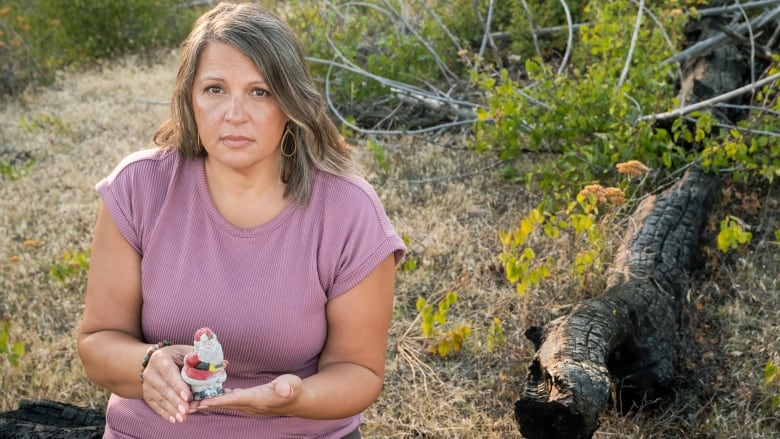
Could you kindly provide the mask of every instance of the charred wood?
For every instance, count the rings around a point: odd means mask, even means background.
[[[528,439],[547,439],[590,438],[599,426],[598,416],[611,398],[624,409],[655,399],[667,390],[674,376],[677,353],[675,343],[685,290],[689,287],[688,275],[699,247],[699,236],[710,209],[719,191],[719,178],[693,165],[677,184],[661,194],[645,199],[631,218],[634,230],[624,241],[615,260],[614,274],[609,279],[606,292],[600,297],[583,302],[566,315],[527,332],[527,336],[537,345],[537,352],[531,364],[519,398],[515,404],[515,416],[522,434]]]
[[[105,418],[102,412],[92,409],[74,406],[66,403],[44,400],[32,401],[23,399],[16,410],[0,413],[0,437],[22,439],[97,439],[102,437],[104,432]]]

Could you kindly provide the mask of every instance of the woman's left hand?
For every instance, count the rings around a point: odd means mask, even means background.
[[[269,383],[259,386],[243,389],[226,389],[224,395],[199,401],[191,401],[190,412],[193,412],[215,408],[240,411],[249,415],[281,415],[285,414],[284,408],[289,407],[302,392],[302,380],[297,375],[287,374],[278,377]]]

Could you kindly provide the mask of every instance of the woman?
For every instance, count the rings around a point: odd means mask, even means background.
[[[355,173],[348,149],[326,113],[322,97],[315,90],[299,41],[280,19],[255,4],[220,4],[200,18],[185,43],[172,100],[172,116],[153,137],[157,147],[131,154],[96,187],[102,199],[94,234],[84,313],[78,336],[78,351],[90,380],[110,390],[105,437],[188,437],[317,437],[326,438],[359,437],[360,413],[376,399],[383,385],[387,332],[391,316],[396,266],[406,248],[392,227],[373,189]],[[196,401],[180,373],[185,355],[192,351],[193,332],[207,326],[219,336],[227,366],[226,394]]]

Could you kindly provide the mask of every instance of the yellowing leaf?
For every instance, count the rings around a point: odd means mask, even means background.
[[[440,341],[437,346],[437,353],[442,357],[446,357],[450,352],[451,347],[447,341]]]

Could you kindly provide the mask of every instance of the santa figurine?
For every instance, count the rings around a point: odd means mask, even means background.
[[[208,326],[197,330],[194,335],[194,345],[195,351],[187,354],[184,359],[184,365],[181,371],[181,378],[189,384],[192,390],[194,400],[201,400],[224,394],[223,384],[226,380],[227,376],[224,368],[227,363],[224,359],[221,345],[213,331]]]

